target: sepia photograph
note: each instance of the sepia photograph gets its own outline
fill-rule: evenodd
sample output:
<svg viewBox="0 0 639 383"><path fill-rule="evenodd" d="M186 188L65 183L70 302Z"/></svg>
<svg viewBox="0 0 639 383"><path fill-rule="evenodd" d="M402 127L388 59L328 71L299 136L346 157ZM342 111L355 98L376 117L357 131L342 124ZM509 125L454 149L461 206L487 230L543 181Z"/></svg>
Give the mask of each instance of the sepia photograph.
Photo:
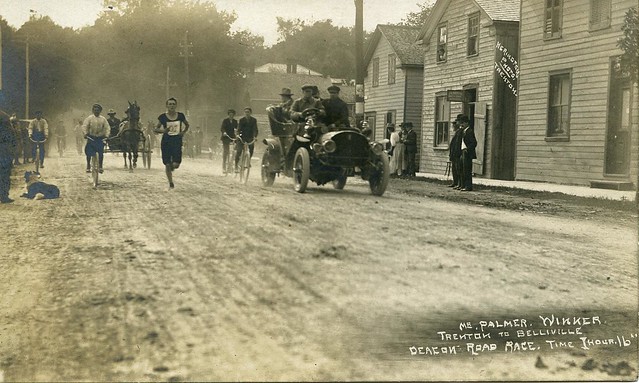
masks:
<svg viewBox="0 0 639 383"><path fill-rule="evenodd" d="M283 0L0 0L0 382L118 381L319 381L636 382L639 378L639 209L639 0L327 0L315 3Z"/></svg>

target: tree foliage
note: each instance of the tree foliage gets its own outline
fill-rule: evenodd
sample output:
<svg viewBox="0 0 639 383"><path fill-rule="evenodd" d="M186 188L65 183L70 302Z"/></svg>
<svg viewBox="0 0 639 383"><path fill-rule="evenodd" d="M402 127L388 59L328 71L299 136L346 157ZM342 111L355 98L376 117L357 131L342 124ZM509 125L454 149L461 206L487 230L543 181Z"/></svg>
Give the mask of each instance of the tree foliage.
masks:
<svg viewBox="0 0 639 383"><path fill-rule="evenodd" d="M418 4L420 10L416 12L412 12L408 13L406 17L399 23L397 25L411 26L416 27L422 27L427 19L431 12L433 7L430 3L430 1L427 1L421 4Z"/></svg>
<svg viewBox="0 0 639 383"><path fill-rule="evenodd" d="M625 16L624 23L622 27L623 36L618 41L618 46L622 49L623 53L620 60L622 69L630 75L632 79L636 81L639 77L639 19L637 7L635 7L628 10Z"/></svg>

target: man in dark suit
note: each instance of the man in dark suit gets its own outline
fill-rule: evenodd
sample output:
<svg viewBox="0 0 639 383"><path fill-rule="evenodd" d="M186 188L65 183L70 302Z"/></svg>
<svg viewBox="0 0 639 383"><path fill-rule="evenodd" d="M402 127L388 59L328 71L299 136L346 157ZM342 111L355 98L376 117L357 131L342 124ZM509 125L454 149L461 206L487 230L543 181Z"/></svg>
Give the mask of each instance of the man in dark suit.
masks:
<svg viewBox="0 0 639 383"><path fill-rule="evenodd" d="M227 113L228 113L228 117L222 121L221 132L221 139L223 146L223 171L225 175L227 171L227 163L229 160L230 148L230 144L236 137L236 131L238 127L238 121L234 119L235 113L235 109L229 109Z"/></svg>
<svg viewBox="0 0 639 383"><path fill-rule="evenodd" d="M463 187L461 181L461 157L462 153L461 146L461 137L463 132L459 124L459 120L464 114L458 114L455 121L453 121L453 125L454 133L450 143L449 150L449 160L451 163L451 170L453 178L453 183L448 187L452 187L456 189L460 189Z"/></svg>
<svg viewBox="0 0 639 383"><path fill-rule="evenodd" d="M9 197L11 174L14 152L16 145L16 141L10 118L10 116L0 112L0 204L11 203L15 201Z"/></svg>
<svg viewBox="0 0 639 383"><path fill-rule="evenodd" d="M462 185L461 191L473 191L472 174L472 160L476 158L476 150L477 142L473 128L469 126L470 121L467 115L462 115L458 120L461 127L462 134L461 147L462 153L461 157L462 167L461 179Z"/></svg>
<svg viewBox="0 0 639 383"><path fill-rule="evenodd" d="M330 95L329 99L321 100L326 112L326 116L324 120L326 124L329 128L350 127L348 108L347 104L339 97L340 87L333 85L327 88Z"/></svg>
<svg viewBox="0 0 639 383"><path fill-rule="evenodd" d="M236 168L239 161L241 157L243 151L243 147L242 143L250 143L248 146L250 156L252 157L254 149L254 141L257 137L258 133L257 120L251 116L252 110L249 106L244 109L245 116L239 120L238 129L238 138L242 141L238 143L237 151L235 159L235 164Z"/></svg>
<svg viewBox="0 0 639 383"><path fill-rule="evenodd" d="M407 177L416 177L416 164L415 164L417 149L417 138L416 133L413 129L413 125L412 122L404 122L400 125L406 128L406 134L404 138L404 144L406 156L407 166Z"/></svg>

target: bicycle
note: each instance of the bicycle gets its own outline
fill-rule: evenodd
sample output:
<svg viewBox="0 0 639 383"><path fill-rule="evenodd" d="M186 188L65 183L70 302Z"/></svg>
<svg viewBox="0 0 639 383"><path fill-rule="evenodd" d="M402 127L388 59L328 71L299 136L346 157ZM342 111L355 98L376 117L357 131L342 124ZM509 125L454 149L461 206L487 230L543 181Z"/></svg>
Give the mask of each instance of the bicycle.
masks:
<svg viewBox="0 0 639 383"><path fill-rule="evenodd" d="M100 171L99 170L99 152L97 151L91 156L90 166L92 181L92 182L94 189L97 189ZM87 139L95 142L95 140L89 136L87 136ZM105 141L105 139L102 140Z"/></svg>
<svg viewBox="0 0 639 383"><path fill-rule="evenodd" d="M40 144L44 144L46 140L39 141L33 140L33 139L30 135L29 139L35 146L35 172L38 173L41 165L40 150Z"/></svg>
<svg viewBox="0 0 639 383"><path fill-rule="evenodd" d="M243 146L242 153L240 160L238 163L239 169L240 182L247 183L250 171L251 165L251 156L249 152L249 146L255 142L255 138L250 142L244 142L239 136L238 138Z"/></svg>

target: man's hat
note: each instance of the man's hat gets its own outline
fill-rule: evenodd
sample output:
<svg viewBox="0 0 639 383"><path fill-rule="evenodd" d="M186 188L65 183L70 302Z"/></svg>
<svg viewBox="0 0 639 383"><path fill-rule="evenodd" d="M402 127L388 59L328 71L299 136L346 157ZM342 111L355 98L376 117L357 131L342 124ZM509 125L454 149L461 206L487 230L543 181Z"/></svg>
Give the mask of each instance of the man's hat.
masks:
<svg viewBox="0 0 639 383"><path fill-rule="evenodd" d="M327 89L329 93L332 92L340 92L340 87L336 85L333 85L327 88Z"/></svg>
<svg viewBox="0 0 639 383"><path fill-rule="evenodd" d="M308 84L304 84L301 89L303 90L310 89L312 90L314 87L313 85Z"/></svg>
<svg viewBox="0 0 639 383"><path fill-rule="evenodd" d="M236 111L233 109L228 109L227 114L234 113L232 114L236 114Z"/></svg>
<svg viewBox="0 0 639 383"><path fill-rule="evenodd" d="M109 109L108 113L107 113L108 115L115 114L117 113L113 110L115 109Z"/></svg>
<svg viewBox="0 0 639 383"><path fill-rule="evenodd" d="M96 103L92 105L92 108L95 108L96 107L100 109L101 110L103 109L101 105L97 103Z"/></svg>
<svg viewBox="0 0 639 383"><path fill-rule="evenodd" d="M464 122L469 123L470 121L468 117L468 116L462 114L457 116L457 120L455 120L459 123L463 123Z"/></svg>
<svg viewBox="0 0 639 383"><path fill-rule="evenodd" d="M282 90L280 94L282 96L291 96L294 94L292 93L290 88L282 88Z"/></svg>
<svg viewBox="0 0 639 383"><path fill-rule="evenodd" d="M411 122L402 122L401 125L401 127L413 127L413 123Z"/></svg>

